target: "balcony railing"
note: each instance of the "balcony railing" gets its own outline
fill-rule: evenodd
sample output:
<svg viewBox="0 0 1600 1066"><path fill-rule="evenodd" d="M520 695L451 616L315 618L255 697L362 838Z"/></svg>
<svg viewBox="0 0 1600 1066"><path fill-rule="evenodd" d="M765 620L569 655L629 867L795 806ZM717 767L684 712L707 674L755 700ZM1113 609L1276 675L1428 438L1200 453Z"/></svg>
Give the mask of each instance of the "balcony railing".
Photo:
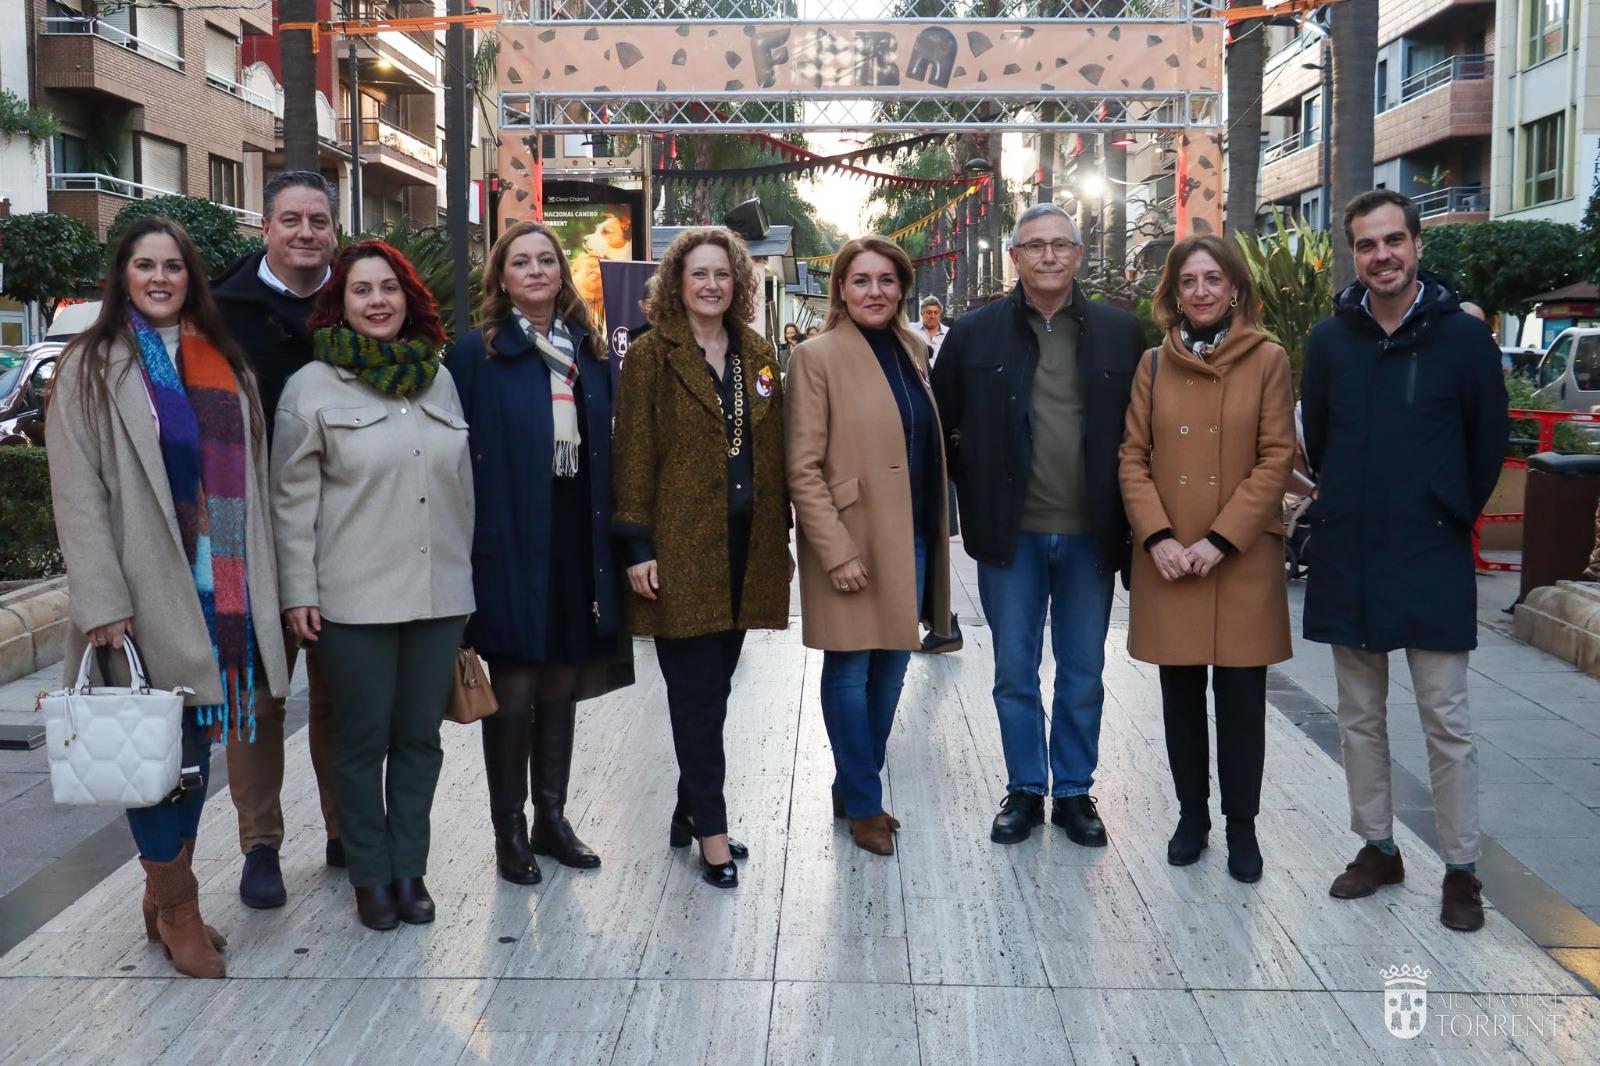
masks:
<svg viewBox="0 0 1600 1066"><path fill-rule="evenodd" d="M1277 49L1267 56L1263 67L1264 71L1270 71L1302 52L1307 50L1319 43L1320 38L1307 34L1295 36L1286 44Z"/></svg>
<svg viewBox="0 0 1600 1066"><path fill-rule="evenodd" d="M68 35L91 34L118 46L145 56L163 65L179 71L184 70L184 62L181 56L95 17L49 16L42 19L45 34L56 35Z"/></svg>
<svg viewBox="0 0 1600 1066"><path fill-rule="evenodd" d="M1277 161L1305 148L1313 147L1320 142L1320 127L1315 126L1294 134L1264 149L1262 155L1263 165Z"/></svg>
<svg viewBox="0 0 1600 1066"><path fill-rule="evenodd" d="M1402 103L1422 94L1457 80L1481 80L1492 75L1492 57L1481 54L1468 54L1450 57L1410 76L1402 82L1398 103Z"/></svg>
<svg viewBox="0 0 1600 1066"><path fill-rule="evenodd" d="M133 199L161 196L183 195L176 191L143 184L108 174L88 172L76 173L51 173L48 182L50 191L99 193ZM216 204L239 217L242 222L260 227L262 220L261 214L226 204Z"/></svg>
<svg viewBox="0 0 1600 1066"><path fill-rule="evenodd" d="M1423 218L1455 213L1488 213L1489 207L1490 191L1479 185L1437 189L1412 198Z"/></svg>
<svg viewBox="0 0 1600 1066"><path fill-rule="evenodd" d="M438 151L434 146L384 120L364 117L361 121L361 141L363 148L375 146L386 147L427 166L438 167ZM347 145L350 138L350 120L342 119L339 125L340 141Z"/></svg>
<svg viewBox="0 0 1600 1066"><path fill-rule="evenodd" d="M208 85L225 92L245 102L274 113L276 102L260 93L240 83L208 73L206 79Z"/></svg>

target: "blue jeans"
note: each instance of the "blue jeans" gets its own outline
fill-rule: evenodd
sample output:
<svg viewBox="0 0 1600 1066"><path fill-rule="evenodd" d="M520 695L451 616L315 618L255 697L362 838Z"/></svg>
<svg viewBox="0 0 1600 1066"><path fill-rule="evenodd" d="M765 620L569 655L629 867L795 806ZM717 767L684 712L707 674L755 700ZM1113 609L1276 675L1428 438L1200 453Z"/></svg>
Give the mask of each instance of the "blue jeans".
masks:
<svg viewBox="0 0 1600 1066"><path fill-rule="evenodd" d="M195 710L187 707L183 713L184 755L197 754L203 784L201 788L188 790L176 799L170 798L150 807L126 809L126 816L140 857L155 862L169 862L178 857L183 839L196 837L209 783L210 761L210 741L208 733L199 726Z"/></svg>
<svg viewBox="0 0 1600 1066"><path fill-rule="evenodd" d="M820 686L823 717L837 768L832 790L842 799L847 818L861 818L883 812L881 776L887 745L911 652L904 650L866 650L849 652L825 651ZM914 546L918 616L922 608L926 561L926 539L917 535Z"/></svg>
<svg viewBox="0 0 1600 1066"><path fill-rule="evenodd" d="M1094 780L1104 693L1102 675L1114 577L1096 572L1094 544L1090 536L1022 532L1010 567L978 564L979 595L994 640L995 676L993 691L1009 779L1006 790L1062 797L1087 794ZM1047 608L1051 622L1052 648L1056 671L1049 734L1047 739L1039 675Z"/></svg>

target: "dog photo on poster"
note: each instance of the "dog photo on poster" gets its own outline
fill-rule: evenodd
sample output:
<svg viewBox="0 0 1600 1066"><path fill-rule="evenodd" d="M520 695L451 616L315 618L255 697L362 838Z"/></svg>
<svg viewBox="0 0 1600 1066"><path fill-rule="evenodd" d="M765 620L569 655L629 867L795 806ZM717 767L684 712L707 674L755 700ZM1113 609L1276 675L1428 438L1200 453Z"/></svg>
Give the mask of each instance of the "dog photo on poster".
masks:
<svg viewBox="0 0 1600 1066"><path fill-rule="evenodd" d="M642 190L629 190L595 182L558 180L543 182L543 222L558 234L568 257L578 292L587 305L597 328L605 335L605 313L600 263L604 260L626 261L648 259L644 218L644 195Z"/></svg>

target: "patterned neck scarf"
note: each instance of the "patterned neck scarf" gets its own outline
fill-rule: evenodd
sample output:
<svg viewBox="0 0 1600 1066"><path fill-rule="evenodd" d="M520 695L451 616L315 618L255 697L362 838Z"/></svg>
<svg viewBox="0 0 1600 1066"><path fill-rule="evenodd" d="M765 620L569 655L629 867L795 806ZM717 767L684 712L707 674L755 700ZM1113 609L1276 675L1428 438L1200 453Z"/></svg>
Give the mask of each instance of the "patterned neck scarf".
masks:
<svg viewBox="0 0 1600 1066"><path fill-rule="evenodd" d="M1221 348L1229 333L1229 328L1226 324L1209 340L1198 339L1192 332L1188 323L1185 319L1180 326L1180 334L1183 342L1193 353L1199 359L1206 363Z"/></svg>
<svg viewBox="0 0 1600 1066"><path fill-rule="evenodd" d="M436 377L442 361L437 345L426 337L385 342L361 335L344 324L319 328L313 335L313 355L317 360L351 371L377 390L391 396L406 397L424 391Z"/></svg>
<svg viewBox="0 0 1600 1066"><path fill-rule="evenodd" d="M578 370L574 344L569 330L559 317L552 316L549 337L543 336L522 312L514 309L514 315L525 334L534 345L549 370L554 435L553 472L558 477L574 477L578 474L581 445L581 437L576 405L575 392Z"/></svg>
<svg viewBox="0 0 1600 1066"><path fill-rule="evenodd" d="M200 723L209 729L213 739L227 743L230 718L236 739L255 740L254 693L255 636L250 616L246 560L246 428L234 374L225 357L186 319L180 335L181 377L158 331L131 306L126 321L136 339L141 369L157 413L160 445L180 533L222 681L223 703L198 707Z"/></svg>

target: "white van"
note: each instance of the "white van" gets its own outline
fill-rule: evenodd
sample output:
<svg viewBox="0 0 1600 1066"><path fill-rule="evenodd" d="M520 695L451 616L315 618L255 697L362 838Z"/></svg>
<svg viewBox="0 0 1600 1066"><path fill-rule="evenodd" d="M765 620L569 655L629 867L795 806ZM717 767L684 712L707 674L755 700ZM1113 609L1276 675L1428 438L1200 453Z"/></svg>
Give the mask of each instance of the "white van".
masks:
<svg viewBox="0 0 1600 1066"><path fill-rule="evenodd" d="M1586 412L1600 412L1600 328L1574 327L1563 331L1550 346L1539 363L1536 372L1537 397L1548 401L1554 409Z"/></svg>

